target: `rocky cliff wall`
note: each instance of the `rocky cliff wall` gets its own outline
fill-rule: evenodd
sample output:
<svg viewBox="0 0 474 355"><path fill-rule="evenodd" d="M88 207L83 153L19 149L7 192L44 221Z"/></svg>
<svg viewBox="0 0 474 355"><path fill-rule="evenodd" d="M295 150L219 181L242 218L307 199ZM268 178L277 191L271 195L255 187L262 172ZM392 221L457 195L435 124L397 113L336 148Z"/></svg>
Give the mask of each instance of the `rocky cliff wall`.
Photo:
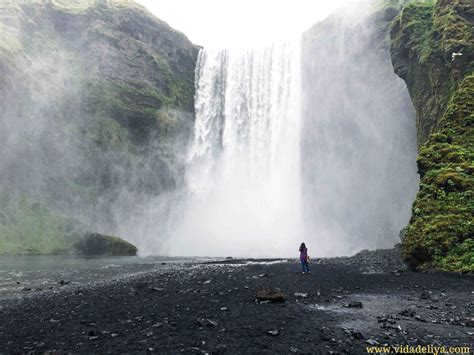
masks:
<svg viewBox="0 0 474 355"><path fill-rule="evenodd" d="M412 217L406 230L402 248L404 258L413 268L424 269L434 268L458 271L474 271L474 164L474 73L474 6L471 0L439 0L435 2L417 2L406 6L393 22L391 32L391 55L395 72L405 80L417 113L417 125L419 148L417 163L421 180L420 189L412 210Z"/></svg>
<svg viewBox="0 0 474 355"><path fill-rule="evenodd" d="M5 217L0 222L0 252L28 252L24 247L26 242L32 252L54 252L63 248L66 227L60 218L71 217L90 230L113 234L120 220L132 217L143 199L173 190L179 185L183 167L183 158L193 125L194 67L199 49L183 35L156 18L143 8L130 1L24 1L2 0L0 4L0 130L0 183L1 215ZM37 214L34 206L41 205L48 213ZM55 219L54 228L40 226L52 225L46 217Z"/></svg>

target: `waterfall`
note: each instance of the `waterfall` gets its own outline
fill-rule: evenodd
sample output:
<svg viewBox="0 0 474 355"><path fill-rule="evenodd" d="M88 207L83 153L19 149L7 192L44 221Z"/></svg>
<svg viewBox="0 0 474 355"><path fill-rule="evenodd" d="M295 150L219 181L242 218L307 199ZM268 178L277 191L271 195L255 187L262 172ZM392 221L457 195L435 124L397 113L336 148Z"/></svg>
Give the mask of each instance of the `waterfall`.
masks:
<svg viewBox="0 0 474 355"><path fill-rule="evenodd" d="M417 154L414 111L405 85L394 73L390 62L389 49L383 30L389 28L385 18L378 16L350 16L351 12L334 15L303 34L301 41L275 43L271 46L250 50L228 49L224 50L202 49L197 62L195 83L196 87L194 137L187 157L186 170L186 191L179 207L175 208L174 221L168 235L169 253L173 255L244 256L250 257L295 256L301 242L306 242L313 256L349 255L364 249L391 247L399 241L398 232L409 222L411 205L418 187L415 159Z"/></svg>
<svg viewBox="0 0 474 355"><path fill-rule="evenodd" d="M187 183L188 189L184 208L169 250L174 254L260 256L281 255L282 250L287 250L289 256L301 238L300 133L300 42L278 42L264 48L251 50L228 49L224 50L201 49L196 70L195 124L194 139L188 156Z"/></svg>

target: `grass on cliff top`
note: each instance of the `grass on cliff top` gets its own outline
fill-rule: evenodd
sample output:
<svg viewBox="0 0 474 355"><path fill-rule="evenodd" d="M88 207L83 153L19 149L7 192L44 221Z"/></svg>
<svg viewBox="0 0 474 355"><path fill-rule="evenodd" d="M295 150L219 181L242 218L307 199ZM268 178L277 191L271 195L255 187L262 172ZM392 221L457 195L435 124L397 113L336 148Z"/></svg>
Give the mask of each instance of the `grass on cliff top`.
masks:
<svg viewBox="0 0 474 355"><path fill-rule="evenodd" d="M401 19L405 24L405 28L412 33L412 43L408 43L417 50L421 62L425 61L428 59L431 52L437 45L433 38L433 16L435 8L435 1L423 1L411 3L404 7L400 15Z"/></svg>

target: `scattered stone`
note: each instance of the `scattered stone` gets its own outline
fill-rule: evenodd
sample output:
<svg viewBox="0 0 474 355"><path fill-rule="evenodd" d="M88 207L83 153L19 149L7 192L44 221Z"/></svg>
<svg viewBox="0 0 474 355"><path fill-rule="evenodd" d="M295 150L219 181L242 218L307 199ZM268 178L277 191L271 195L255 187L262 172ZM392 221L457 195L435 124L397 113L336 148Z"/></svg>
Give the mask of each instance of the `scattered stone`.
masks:
<svg viewBox="0 0 474 355"><path fill-rule="evenodd" d="M299 348L295 347L290 347L289 351L292 353L297 353L299 352Z"/></svg>
<svg viewBox="0 0 474 355"><path fill-rule="evenodd" d="M66 285L70 283L70 281L67 281L61 280L57 283L61 285Z"/></svg>
<svg viewBox="0 0 474 355"><path fill-rule="evenodd" d="M363 306L361 302L357 301L354 301L344 305L345 308L362 308Z"/></svg>
<svg viewBox="0 0 474 355"><path fill-rule="evenodd" d="M220 310L222 311L226 311L229 309L226 307L221 307Z"/></svg>
<svg viewBox="0 0 474 355"><path fill-rule="evenodd" d="M208 281L204 281L203 284L210 284L211 282L211 280L206 280Z"/></svg>
<svg viewBox="0 0 474 355"><path fill-rule="evenodd" d="M269 335L274 336L275 336L279 335L279 331L277 330L269 330L268 333Z"/></svg>
<svg viewBox="0 0 474 355"><path fill-rule="evenodd" d="M418 315L415 315L414 318L415 319L421 322L426 322L426 320Z"/></svg>
<svg viewBox="0 0 474 355"><path fill-rule="evenodd" d="M198 324L203 327L215 327L219 324L217 322L209 319L203 318L198 318L197 321Z"/></svg>
<svg viewBox="0 0 474 355"><path fill-rule="evenodd" d="M362 340L364 337L362 333L357 331L355 331L352 329L344 329L344 332L348 335L355 339L360 340Z"/></svg>
<svg viewBox="0 0 474 355"><path fill-rule="evenodd" d="M420 299L429 299L431 298L430 294L424 291L423 291L420 296Z"/></svg>
<svg viewBox="0 0 474 355"><path fill-rule="evenodd" d="M94 330L90 330L88 333L89 340L96 340L100 337L99 336Z"/></svg>
<svg viewBox="0 0 474 355"><path fill-rule="evenodd" d="M303 293L295 292L294 295L295 297L306 298L308 297L308 293Z"/></svg>
<svg viewBox="0 0 474 355"><path fill-rule="evenodd" d="M366 343L368 343L370 345L377 345L380 343L376 340L371 338L367 340L366 339Z"/></svg>
<svg viewBox="0 0 474 355"><path fill-rule="evenodd" d="M415 314L416 314L414 310L406 309L405 309L398 313L399 314L403 316L410 317L411 317L411 318L415 316Z"/></svg>
<svg viewBox="0 0 474 355"><path fill-rule="evenodd" d="M474 319L472 316L471 318L467 318L462 322L464 323L466 327L474 327Z"/></svg>
<svg viewBox="0 0 474 355"><path fill-rule="evenodd" d="M31 288L27 287L25 287L21 290L26 292L27 291L31 291Z"/></svg>
<svg viewBox="0 0 474 355"><path fill-rule="evenodd" d="M259 301L281 302L285 302L285 298L284 295L281 290L277 289L265 288L258 288L256 291L256 299Z"/></svg>
<svg viewBox="0 0 474 355"><path fill-rule="evenodd" d="M162 291L166 290L163 288L154 287L150 288L150 291Z"/></svg>
<svg viewBox="0 0 474 355"><path fill-rule="evenodd" d="M163 323L159 322L158 322L154 324L153 323L153 327L158 328L163 326Z"/></svg>

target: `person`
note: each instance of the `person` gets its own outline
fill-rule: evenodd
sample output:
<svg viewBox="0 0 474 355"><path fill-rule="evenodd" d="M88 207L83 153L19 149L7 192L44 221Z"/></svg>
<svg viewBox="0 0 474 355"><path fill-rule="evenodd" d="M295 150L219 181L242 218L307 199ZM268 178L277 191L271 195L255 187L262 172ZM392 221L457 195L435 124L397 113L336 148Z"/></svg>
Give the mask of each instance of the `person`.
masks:
<svg viewBox="0 0 474 355"><path fill-rule="evenodd" d="M307 273L311 273L310 268L309 270L308 255L308 251L305 245L305 243L301 243L299 250L300 252L300 258L302 266L303 272L303 274L307 272Z"/></svg>

